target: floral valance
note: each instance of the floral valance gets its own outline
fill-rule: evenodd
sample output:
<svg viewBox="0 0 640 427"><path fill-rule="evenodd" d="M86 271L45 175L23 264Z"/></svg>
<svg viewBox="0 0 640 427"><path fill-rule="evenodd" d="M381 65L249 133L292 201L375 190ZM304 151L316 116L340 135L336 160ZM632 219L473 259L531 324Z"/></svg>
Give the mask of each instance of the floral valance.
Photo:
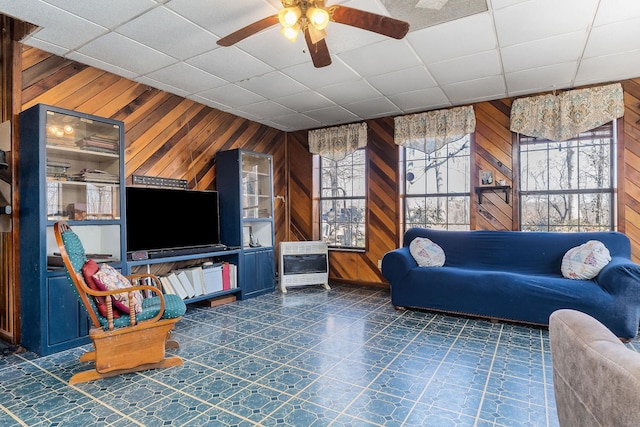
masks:
<svg viewBox="0 0 640 427"><path fill-rule="evenodd" d="M404 116L395 117L395 143L406 148L415 148L426 153L430 153L451 142L458 140L467 134L474 133L476 122L473 106L466 106L449 109L440 110Z"/></svg>
<svg viewBox="0 0 640 427"><path fill-rule="evenodd" d="M552 94L516 99L513 103L511 111L510 127L511 131L534 137L540 137L554 141L564 141L581 133L598 127L624 115L624 106L622 85L618 83L604 86L569 91L558 94Z"/></svg>
<svg viewBox="0 0 640 427"><path fill-rule="evenodd" d="M308 139L309 141L309 150L312 154L316 154L338 161L343 159L348 155L360 148L366 147L367 143L367 127L366 123L361 123L335 127L320 129L309 131Z"/></svg>

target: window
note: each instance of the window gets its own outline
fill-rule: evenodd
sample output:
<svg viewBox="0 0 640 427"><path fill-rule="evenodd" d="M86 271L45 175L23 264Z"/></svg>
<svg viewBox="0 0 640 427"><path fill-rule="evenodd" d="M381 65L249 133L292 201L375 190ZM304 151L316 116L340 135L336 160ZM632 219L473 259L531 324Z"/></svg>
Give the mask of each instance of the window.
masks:
<svg viewBox="0 0 640 427"><path fill-rule="evenodd" d="M614 229L616 121L583 133L570 140L559 142L519 135L519 145L521 170L520 199L520 221L522 230L539 231L601 231Z"/></svg>
<svg viewBox="0 0 640 427"><path fill-rule="evenodd" d="M470 135L466 135L459 140L446 144L442 147L428 154L413 148L406 148L404 164L405 174L405 229L413 227L424 227L454 230L469 230L470 224Z"/></svg>
<svg viewBox="0 0 640 427"><path fill-rule="evenodd" d="M365 249L366 237L366 166L366 157L364 149L359 149L338 162L325 157L320 157L320 193L321 233L322 239L331 247L358 249Z"/></svg>

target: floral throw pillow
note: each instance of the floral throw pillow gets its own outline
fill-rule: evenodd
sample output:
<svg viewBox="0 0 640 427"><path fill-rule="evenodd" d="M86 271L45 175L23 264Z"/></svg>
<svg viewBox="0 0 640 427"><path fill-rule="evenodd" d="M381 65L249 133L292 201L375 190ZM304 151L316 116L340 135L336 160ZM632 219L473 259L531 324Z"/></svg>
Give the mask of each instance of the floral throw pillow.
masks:
<svg viewBox="0 0 640 427"><path fill-rule="evenodd" d="M93 290L106 290L106 288L101 288L94 282L93 275L99 271L99 267L94 260L90 259L83 266L81 270L86 283L89 288ZM107 307L106 300L104 296L95 296L94 298L97 308L99 312L103 317L107 317ZM113 310L113 318L118 318L121 316L117 310Z"/></svg>
<svg viewBox="0 0 640 427"><path fill-rule="evenodd" d="M104 263L100 265L100 270L93 275L93 279L98 287L103 287L109 290L125 289L132 287L130 281L110 265ZM128 293L124 292L113 295L113 302L115 307L124 314L129 314L129 300ZM140 313L142 310L143 297L141 291L132 291L133 306L136 313Z"/></svg>
<svg viewBox="0 0 640 427"><path fill-rule="evenodd" d="M597 276L601 270L605 266L610 262L611 258L609 251L601 241L591 240L581 245L568 250L563 257L561 268L562 275L566 278L580 280L590 280Z"/></svg>
<svg viewBox="0 0 640 427"><path fill-rule="evenodd" d="M440 267L444 265L445 261L445 255L443 249L438 245L427 238L417 237L410 244L409 249L411 254L418 264L419 266L426 267Z"/></svg>

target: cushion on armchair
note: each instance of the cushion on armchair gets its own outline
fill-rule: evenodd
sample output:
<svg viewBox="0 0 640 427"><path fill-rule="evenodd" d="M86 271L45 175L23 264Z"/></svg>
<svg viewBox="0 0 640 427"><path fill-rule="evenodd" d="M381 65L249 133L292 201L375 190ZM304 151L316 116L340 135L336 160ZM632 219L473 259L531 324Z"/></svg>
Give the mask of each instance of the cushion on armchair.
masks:
<svg viewBox="0 0 640 427"><path fill-rule="evenodd" d="M82 268L82 272L85 282L90 289L98 291L107 289L102 289L94 282L93 275L99 271L99 267L94 260L91 259L86 262ZM104 296L95 296L94 299L97 308L101 316L107 317L107 307L106 300ZM114 319L120 317L118 310L113 310L113 315Z"/></svg>
<svg viewBox="0 0 640 427"><path fill-rule="evenodd" d="M186 306L183 300L176 295L170 294L164 295L165 304L165 308L162 319L172 319L180 317L186 313ZM160 308L160 298L156 296L157 297L144 298L142 304L142 309L140 313L136 314L136 322L151 319L157 314ZM130 320L128 316L123 316L118 319L114 319L114 328L129 326ZM108 328L108 322L106 317L98 316L99 321L104 328Z"/></svg>
<svg viewBox="0 0 640 427"><path fill-rule="evenodd" d="M114 268L107 264L103 263L100 267L99 271L92 276L96 285L100 288L106 290L117 290L130 288L132 286L129 280ZM113 295L113 306L124 314L129 314L129 297L127 291ZM141 313L142 309L143 297L141 291L132 291L132 301L135 313Z"/></svg>

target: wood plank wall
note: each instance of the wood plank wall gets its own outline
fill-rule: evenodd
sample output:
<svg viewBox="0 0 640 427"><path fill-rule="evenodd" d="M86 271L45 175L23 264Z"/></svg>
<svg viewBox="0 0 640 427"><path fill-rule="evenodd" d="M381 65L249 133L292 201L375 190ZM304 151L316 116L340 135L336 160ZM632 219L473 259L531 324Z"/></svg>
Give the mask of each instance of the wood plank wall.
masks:
<svg viewBox="0 0 640 427"><path fill-rule="evenodd" d="M622 136L623 140L623 151L620 163L623 176L622 180L623 194L618 194L621 201L622 226L625 233L632 240L632 254L635 262L640 262L640 78L623 81L625 112Z"/></svg>
<svg viewBox="0 0 640 427"><path fill-rule="evenodd" d="M399 155L393 141L393 120L388 118L367 121L369 131L368 154L368 196L369 246L366 252L330 252L330 276L335 280L372 284L386 283L377 267L377 261L388 251L400 246L402 236L399 221L401 216L398 167ZM477 124L472 147L472 177L471 229L516 230L518 226L518 200L516 191L512 188L507 204L502 192L484 192L481 205L473 191L479 179L479 170L492 170L496 179L505 179L507 185L513 186L518 180L517 154L513 136L509 129L510 110L513 99L509 98L474 104ZM640 78L622 82L625 93L625 114L623 124L620 178L622 182L619 198L620 221L619 228L629 236L632 242L632 257L635 262L640 262ZM312 163L310 155L302 156L309 150L305 132L290 133L288 148L291 157L298 156L291 166L290 191L294 197L290 220L292 233L297 240L311 239L313 235L312 209L310 196L312 187Z"/></svg>
<svg viewBox="0 0 640 427"><path fill-rule="evenodd" d="M307 131L284 133L112 75L107 73L50 55L36 49L26 48L23 55L23 105L27 107L38 101L123 120L126 125L126 172L128 176L136 173L188 179L190 188L215 189L215 154L218 150L241 147L274 155L275 194L282 197L275 200L276 214L276 242L284 240L305 240L314 238L313 185L313 157L308 153ZM397 247L401 239L399 198L398 151L393 141L393 118L382 118L367 121L369 130L368 161L368 206L369 238L367 252L331 252L331 278L348 282L383 285L385 281L377 267L378 260L388 251ZM479 169L493 170L497 179L504 179L511 185L517 178L517 165L513 155L512 133L508 130L511 98L474 104L478 127L473 141L472 188L477 181ZM625 191L620 198L626 220L622 224L632 239L634 259L640 261L640 106L640 79L624 81L626 109L623 156ZM484 196L481 205L472 194L472 229L514 229L517 224L517 197L511 197L507 205L501 192Z"/></svg>

